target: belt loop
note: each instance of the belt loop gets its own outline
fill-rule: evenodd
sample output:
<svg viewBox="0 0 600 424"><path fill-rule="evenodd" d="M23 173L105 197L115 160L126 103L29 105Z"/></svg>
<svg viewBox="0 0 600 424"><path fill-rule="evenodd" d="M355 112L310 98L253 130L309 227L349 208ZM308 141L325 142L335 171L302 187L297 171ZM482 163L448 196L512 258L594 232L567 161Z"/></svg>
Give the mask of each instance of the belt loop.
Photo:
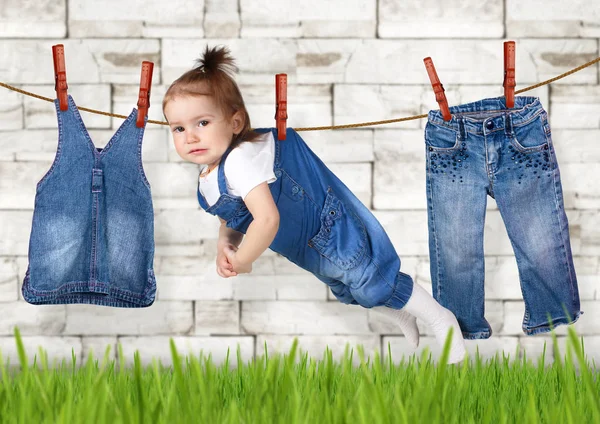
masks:
<svg viewBox="0 0 600 424"><path fill-rule="evenodd" d="M505 133L509 136L513 136L513 132L512 117L510 113L506 113L505 116Z"/></svg>
<svg viewBox="0 0 600 424"><path fill-rule="evenodd" d="M466 138L466 134L464 122L464 117L460 117L458 118L459 128L459 138L464 141Z"/></svg>

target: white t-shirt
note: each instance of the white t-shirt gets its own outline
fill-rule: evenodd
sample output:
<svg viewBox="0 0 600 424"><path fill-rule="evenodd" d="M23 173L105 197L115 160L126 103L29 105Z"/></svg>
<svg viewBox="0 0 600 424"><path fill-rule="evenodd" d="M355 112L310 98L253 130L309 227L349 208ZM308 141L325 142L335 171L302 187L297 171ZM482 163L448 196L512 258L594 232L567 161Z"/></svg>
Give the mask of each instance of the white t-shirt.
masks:
<svg viewBox="0 0 600 424"><path fill-rule="evenodd" d="M272 132L268 131L254 141L241 143L228 154L225 163L224 173L229 194L239 196L244 200L251 190L263 182L271 183L277 180L273 172L275 148L275 142ZM216 202L220 195L218 184L219 163L206 177L199 176L199 190L211 207ZM203 165L200 174L206 169L207 165Z"/></svg>

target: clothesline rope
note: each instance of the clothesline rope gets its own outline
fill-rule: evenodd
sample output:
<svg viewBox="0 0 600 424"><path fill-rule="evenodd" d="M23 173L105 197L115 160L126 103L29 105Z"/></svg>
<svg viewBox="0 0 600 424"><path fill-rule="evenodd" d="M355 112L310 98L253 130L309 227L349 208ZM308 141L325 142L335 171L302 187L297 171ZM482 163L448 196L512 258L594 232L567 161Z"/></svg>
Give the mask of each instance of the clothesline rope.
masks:
<svg viewBox="0 0 600 424"><path fill-rule="evenodd" d="M376 121L360 123L340 125L331 126L307 127L294 128L295 131L316 131L323 130L344 129L380 125L419 119L426 118L426 114L412 116L394 119ZM528 87L515 91L515 94L519 94L551 83L577 72L600 61L600 56L598 58L562 74L550 79ZM2 82L0 82L0 85L11 90L33 97L50 102L54 102L54 99L46 97L20 89ZM126 116L97 110L84 107L78 107L78 110L86 111L92 113L125 119L128 117ZM168 125L168 123L163 121L148 120L147 123L163 125Z"/></svg>

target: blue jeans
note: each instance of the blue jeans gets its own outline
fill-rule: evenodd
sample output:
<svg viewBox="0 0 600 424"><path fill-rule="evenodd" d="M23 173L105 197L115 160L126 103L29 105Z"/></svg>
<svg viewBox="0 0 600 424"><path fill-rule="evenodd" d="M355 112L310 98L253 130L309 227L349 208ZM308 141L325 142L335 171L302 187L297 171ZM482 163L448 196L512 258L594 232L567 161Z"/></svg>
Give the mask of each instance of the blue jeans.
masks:
<svg viewBox="0 0 600 424"><path fill-rule="evenodd" d="M553 147L547 114L537 97L515 97L515 107L507 111L504 98L500 96L450 108L452 121L444 121L439 111L430 111L425 131L430 264L433 294L436 300L455 314L466 339L485 339L491 336L491 328L484 316L484 264L483 237L487 195L495 199L509 236L516 258L525 307L522 329L528 335L550 331L550 326L575 322L581 314L577 281L572 258L567 217L564 210L559 168Z"/></svg>

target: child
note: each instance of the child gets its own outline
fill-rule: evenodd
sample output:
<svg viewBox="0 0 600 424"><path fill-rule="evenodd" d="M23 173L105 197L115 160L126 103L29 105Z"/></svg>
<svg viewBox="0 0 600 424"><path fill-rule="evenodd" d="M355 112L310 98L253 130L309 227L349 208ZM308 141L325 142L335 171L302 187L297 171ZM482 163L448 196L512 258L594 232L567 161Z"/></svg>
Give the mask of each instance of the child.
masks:
<svg viewBox="0 0 600 424"><path fill-rule="evenodd" d="M442 345L451 327L453 331L449 363L461 362L465 354L464 340L454 314L440 305L408 275L400 272L400 259L383 228L374 216L308 147L295 131L288 128L285 141L277 141L276 129L252 130L249 117L241 94L233 76L237 69L227 48L207 48L197 66L174 81L168 89L163 100L163 112L172 132L176 151L184 160L201 165L197 196L203 209L219 218L221 223L217 249L217 273L224 278L251 272L253 263L268 247L314 275L329 286L333 294L343 303L372 308L394 317L411 345L418 346L419 335L415 317L420 318L432 328L438 342Z"/></svg>

